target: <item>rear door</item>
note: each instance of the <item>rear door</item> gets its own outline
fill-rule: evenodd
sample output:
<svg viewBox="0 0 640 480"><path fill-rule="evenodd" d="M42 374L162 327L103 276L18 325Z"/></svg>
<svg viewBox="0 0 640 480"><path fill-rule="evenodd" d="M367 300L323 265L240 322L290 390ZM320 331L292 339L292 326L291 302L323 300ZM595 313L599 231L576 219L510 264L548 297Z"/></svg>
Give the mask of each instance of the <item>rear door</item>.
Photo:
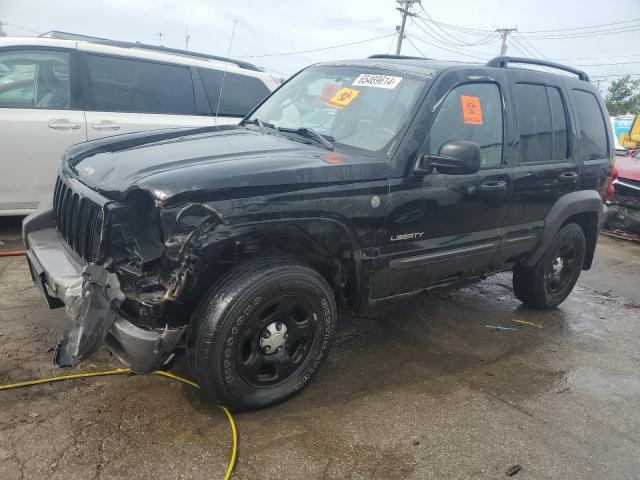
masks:
<svg viewBox="0 0 640 480"><path fill-rule="evenodd" d="M203 108L201 98L195 94L200 93L194 84L192 73L196 69L189 66L85 52L82 57L87 109L86 110L87 128L89 140L118 134L174 127L197 127L215 125L215 119L211 116L208 104Z"/></svg>
<svg viewBox="0 0 640 480"><path fill-rule="evenodd" d="M574 128L571 121L569 103L561 77L543 74L512 72L512 90L514 98L519 139L516 150L518 165L513 172L513 193L504 227L505 235L498 264L511 263L521 255L530 251L535 245L544 225L544 219L556 201L566 194L575 191L579 183L579 158Z"/></svg>
<svg viewBox="0 0 640 480"><path fill-rule="evenodd" d="M0 176L0 215L25 214L45 204L51 197L58 167L63 152L71 145L85 141L87 137L84 113L81 106L77 78L76 51L62 49L20 48L11 47L0 50L0 153L2 172Z"/></svg>

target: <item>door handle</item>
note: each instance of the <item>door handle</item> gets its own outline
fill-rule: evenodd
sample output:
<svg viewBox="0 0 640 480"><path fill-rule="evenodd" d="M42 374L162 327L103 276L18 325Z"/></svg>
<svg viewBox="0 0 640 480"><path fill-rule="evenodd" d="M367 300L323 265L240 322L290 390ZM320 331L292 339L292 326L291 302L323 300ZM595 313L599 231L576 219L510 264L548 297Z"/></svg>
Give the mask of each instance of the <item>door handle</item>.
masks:
<svg viewBox="0 0 640 480"><path fill-rule="evenodd" d="M578 174L575 172L566 172L559 174L557 178L559 183L576 183L578 179Z"/></svg>
<svg viewBox="0 0 640 480"><path fill-rule="evenodd" d="M110 130L118 130L122 127L121 126L113 123L99 123L95 124L92 124L92 129L101 131Z"/></svg>
<svg viewBox="0 0 640 480"><path fill-rule="evenodd" d="M66 120L54 120L48 123L49 128L57 130L73 130L80 129L80 124L70 122Z"/></svg>
<svg viewBox="0 0 640 480"><path fill-rule="evenodd" d="M494 181L491 181L484 183L479 186L479 192L487 194L488 193L505 193L507 190L507 182L498 180Z"/></svg>

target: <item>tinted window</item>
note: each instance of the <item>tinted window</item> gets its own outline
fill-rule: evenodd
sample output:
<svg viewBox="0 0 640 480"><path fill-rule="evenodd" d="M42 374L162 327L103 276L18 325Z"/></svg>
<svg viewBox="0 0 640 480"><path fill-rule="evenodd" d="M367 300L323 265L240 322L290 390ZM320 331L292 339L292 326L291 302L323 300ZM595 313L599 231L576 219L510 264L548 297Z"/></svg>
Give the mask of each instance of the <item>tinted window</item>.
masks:
<svg viewBox="0 0 640 480"><path fill-rule="evenodd" d="M70 108L69 54L64 52L19 50L10 52L0 52L0 108L28 108L65 110Z"/></svg>
<svg viewBox="0 0 640 480"><path fill-rule="evenodd" d="M550 107L545 86L524 84L518 84L515 89L517 110L517 118L520 136L520 143L521 161L526 162L532 162L549 161L552 157L552 128Z"/></svg>
<svg viewBox="0 0 640 480"><path fill-rule="evenodd" d="M606 129L601 111L595 96L591 93L577 90L573 90L571 93L577 116L581 134L582 154L583 160L587 160L603 158L607 157L608 151Z"/></svg>
<svg viewBox="0 0 640 480"><path fill-rule="evenodd" d="M224 73L224 71L200 68L199 70L203 80L212 111L215 115L216 109L219 115L234 116L243 117L261 101L271 93L262 81L256 78L230 72ZM222 95L220 98L220 104L217 110L220 91L222 85ZM224 75L224 85L222 81Z"/></svg>
<svg viewBox="0 0 640 480"><path fill-rule="evenodd" d="M502 115L502 103L499 89L497 85L489 83L479 83L459 86L450 92L445 99L438 113L430 130L429 141L429 153L438 154L443 144L449 141L464 140L476 142L481 147L481 167L500 166L502 157L503 126Z"/></svg>
<svg viewBox="0 0 640 480"><path fill-rule="evenodd" d="M86 55L87 61L93 110L100 111L178 114L195 114L195 106L193 85L189 68L185 67L96 55Z"/></svg>
<svg viewBox="0 0 640 480"><path fill-rule="evenodd" d="M551 109L553 129L553 155L552 159L557 160L565 160L568 156L568 134L567 125L564 107L559 90L553 87L547 87Z"/></svg>

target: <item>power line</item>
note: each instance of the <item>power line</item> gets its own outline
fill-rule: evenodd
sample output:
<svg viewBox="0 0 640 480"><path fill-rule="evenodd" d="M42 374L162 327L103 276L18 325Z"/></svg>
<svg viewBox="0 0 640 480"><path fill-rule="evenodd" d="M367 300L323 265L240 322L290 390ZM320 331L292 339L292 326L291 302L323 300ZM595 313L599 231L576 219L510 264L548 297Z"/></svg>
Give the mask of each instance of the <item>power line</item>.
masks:
<svg viewBox="0 0 640 480"><path fill-rule="evenodd" d="M21 30L39 35L41 33L39 32L34 30L18 25L12 23L4 22L3 21L3 25L7 25Z"/></svg>
<svg viewBox="0 0 640 480"><path fill-rule="evenodd" d="M640 25L633 25L628 28L615 30L609 30L611 29L604 30L585 32L570 33L564 34L540 35L523 35L523 37L531 39L550 40L580 38L599 36L617 35L632 32L640 31Z"/></svg>
<svg viewBox="0 0 640 480"><path fill-rule="evenodd" d="M440 46L441 45L451 46L451 43L444 43L433 29L427 25L424 25L428 30L422 27L418 22L414 24L426 35L431 38L431 41L436 42L436 46L440 48L451 52L469 56L473 58L473 55L469 55L465 52L463 53ZM474 53L478 53L489 56L493 56L493 54L486 52L478 52L474 51ZM420 37L416 37L422 40L429 43ZM415 34L413 38L416 38ZM479 58L478 56L474 58Z"/></svg>
<svg viewBox="0 0 640 480"><path fill-rule="evenodd" d="M626 23L632 23L640 20L640 17L635 19L627 20L623 21L610 23L600 24L586 26L574 27L567 27L556 29L530 31L520 32L523 33L535 33L558 32L562 32L570 30L578 30L594 28L601 28L607 26L618 25Z"/></svg>
<svg viewBox="0 0 640 480"><path fill-rule="evenodd" d="M276 53L271 54L255 55L251 55L237 56L237 58L260 58L265 57L284 56L301 54L333 49L338 48L354 45L360 44L391 37L396 35L395 33L393 34L389 34L377 37L375 37L359 41L319 48L307 50L299 51Z"/></svg>
<svg viewBox="0 0 640 480"><path fill-rule="evenodd" d="M449 43L455 46L470 46L491 43L495 40L495 32L491 32L482 39L474 42L466 42L448 33L444 27L438 22L434 21L432 17L427 13L422 5L420 5L421 11L427 18L425 19L420 16L418 18L428 26L427 22L433 23L442 33L448 37L453 40L453 44L450 40Z"/></svg>
<svg viewBox="0 0 640 480"><path fill-rule="evenodd" d="M411 40L408 35L406 38L407 40L420 55L426 58L426 55L422 52L420 50Z"/></svg>
<svg viewBox="0 0 640 480"><path fill-rule="evenodd" d="M437 48L443 50L459 55L484 61L486 62L488 58L486 57L480 57L457 51L430 42L422 38L412 34L407 34L407 36L422 42L426 44Z"/></svg>
<svg viewBox="0 0 640 480"><path fill-rule="evenodd" d="M531 48L532 51L536 53L543 58L547 60L549 60L549 58L545 55L530 42L525 38L518 32L517 35L518 39L522 40L526 45Z"/></svg>

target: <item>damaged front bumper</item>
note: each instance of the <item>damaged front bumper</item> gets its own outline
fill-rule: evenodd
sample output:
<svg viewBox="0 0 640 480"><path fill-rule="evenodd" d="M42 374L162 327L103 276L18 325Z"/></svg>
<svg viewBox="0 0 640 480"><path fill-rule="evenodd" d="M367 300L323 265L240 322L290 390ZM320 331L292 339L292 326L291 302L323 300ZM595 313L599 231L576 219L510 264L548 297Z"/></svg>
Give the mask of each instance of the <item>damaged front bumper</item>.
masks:
<svg viewBox="0 0 640 480"><path fill-rule="evenodd" d="M613 182L614 190L614 195L610 202L609 208L609 212L606 219L606 226L610 229L618 229L627 230L636 233L640 233L640 181L623 178L619 178Z"/></svg>
<svg viewBox="0 0 640 480"><path fill-rule="evenodd" d="M117 275L98 265L88 264L74 253L62 239L55 228L52 210L45 210L27 217L23 223L23 234L29 266L33 280L51 308L64 306L74 325L64 336L57 348L54 361L59 367L73 367L91 355L104 342L111 352L135 372L146 373L157 369L169 360L187 327L156 329L140 328L123 316L120 307L125 298L120 286Z"/></svg>

